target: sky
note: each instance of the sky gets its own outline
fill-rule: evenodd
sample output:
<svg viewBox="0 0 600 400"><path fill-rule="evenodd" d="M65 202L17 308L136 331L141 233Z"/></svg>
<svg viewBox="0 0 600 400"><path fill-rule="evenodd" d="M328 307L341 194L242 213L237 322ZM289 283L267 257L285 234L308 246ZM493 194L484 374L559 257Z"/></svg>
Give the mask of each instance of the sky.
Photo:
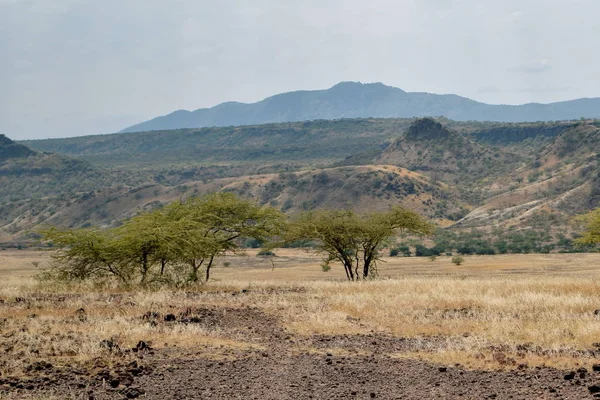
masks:
<svg viewBox="0 0 600 400"><path fill-rule="evenodd" d="M180 109L194 110L228 101L254 102L277 93L298 90L326 89L342 81L379 82L413 92L451 93L494 104L544 103L584 97L600 97L599 67L600 61L600 0L133 0L0 0L0 132L13 139L79 136L115 132L133 124Z"/></svg>

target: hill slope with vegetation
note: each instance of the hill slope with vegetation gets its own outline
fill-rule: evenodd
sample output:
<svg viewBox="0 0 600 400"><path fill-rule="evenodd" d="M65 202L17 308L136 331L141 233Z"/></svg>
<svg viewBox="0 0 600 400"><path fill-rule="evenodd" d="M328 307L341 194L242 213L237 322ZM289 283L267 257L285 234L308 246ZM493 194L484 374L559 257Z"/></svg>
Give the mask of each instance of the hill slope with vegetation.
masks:
<svg viewBox="0 0 600 400"><path fill-rule="evenodd" d="M424 119L367 119L303 122L252 126L130 133L23 142L17 144L5 138L0 154L13 154L0 162L0 182L3 188L0 198L0 242L26 238L26 233L45 223L68 227L111 226L144 210L162 207L172 201L217 191L231 192L292 214L320 208L334 209L385 210L394 205L400 205L420 213L443 227L488 229L492 226L519 229L544 225L539 221L554 221L549 229L571 231L571 216L592 209L600 204L600 185L598 159L600 124L596 120L513 124Z"/></svg>

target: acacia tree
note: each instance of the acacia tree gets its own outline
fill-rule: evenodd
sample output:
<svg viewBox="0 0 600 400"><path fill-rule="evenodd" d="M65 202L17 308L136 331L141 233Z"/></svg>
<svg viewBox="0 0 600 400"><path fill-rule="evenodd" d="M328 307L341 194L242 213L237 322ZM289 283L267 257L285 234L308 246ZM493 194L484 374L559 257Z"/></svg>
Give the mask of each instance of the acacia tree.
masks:
<svg viewBox="0 0 600 400"><path fill-rule="evenodd" d="M577 244L588 245L595 245L600 244L600 208L583 215L578 217L577 220L584 225L584 229L583 236L577 240Z"/></svg>
<svg viewBox="0 0 600 400"><path fill-rule="evenodd" d="M363 280L377 275L377 264L381 256L380 250L388 243L391 238L403 232L422 235L430 235L434 227L417 214L399 207L394 207L388 212L357 214L352 211L336 211L322 210L305 213L291 223L285 236L285 241L289 243L300 240L317 240L317 248L326 255L324 261L327 265L333 261L338 261L343 265L347 278L351 281Z"/></svg>
<svg viewBox="0 0 600 400"><path fill-rule="evenodd" d="M209 279L212 266L215 258L228 252L235 252L239 250L242 238L250 238L265 241L280 233L283 227L284 221L282 213L269 206L260 206L249 201L241 199L231 193L215 193L199 198L191 198L187 202L173 205L167 212L181 217L171 217L179 222L183 229L178 247L180 251L180 257L190 265L190 281L199 281L199 270L203 268L205 282Z"/></svg>
<svg viewBox="0 0 600 400"><path fill-rule="evenodd" d="M106 230L92 229L62 229L51 228L41 232L45 240L52 241L56 248L51 276L61 280L90 279L109 276L116 277L122 284L130 284L137 277L142 285L158 280L168 280L164 276L168 270L178 271L187 266L189 282L207 281L215 258L229 252L238 252L243 238L252 238L264 241L280 233L284 223L283 214L269 206L262 207L229 193L217 193L198 198L191 198L184 202L176 202L162 209L140 214L126 221L120 227ZM200 271L205 272L201 278Z"/></svg>
<svg viewBox="0 0 600 400"><path fill-rule="evenodd" d="M134 273L130 268L123 267L122 259L123 253L115 238L114 232L109 230L89 229L60 229L52 227L41 231L45 240L51 241L59 250L52 255L52 269L46 272L46 277L61 281L70 281L114 277L123 284L129 284Z"/></svg>
<svg viewBox="0 0 600 400"><path fill-rule="evenodd" d="M160 209L140 214L127 221L121 226L115 229L115 240L119 247L121 263L137 270L140 276L140 283L144 285L153 274L159 277L163 276L169 263L175 262L179 237L182 235L181 229L164 210ZM152 271L159 266L159 271Z"/></svg>

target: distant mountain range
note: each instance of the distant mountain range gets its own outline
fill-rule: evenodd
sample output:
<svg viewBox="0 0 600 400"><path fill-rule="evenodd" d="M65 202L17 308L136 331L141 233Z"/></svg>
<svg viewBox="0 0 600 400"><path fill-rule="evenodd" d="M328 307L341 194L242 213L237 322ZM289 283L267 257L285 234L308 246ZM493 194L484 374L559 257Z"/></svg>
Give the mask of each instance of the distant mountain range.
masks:
<svg viewBox="0 0 600 400"><path fill-rule="evenodd" d="M443 95L415 92L406 92L401 89L378 83L363 84L358 82L342 82L326 90L302 91L290 92L276 95L255 103L226 102L211 108L200 109L193 111L181 110L126 128L120 132L139 132L143 131L220 126L233 126L326 119L359 118L373 117L382 118L405 118L435 116L441 116L458 121L478 121L523 122L570 120L582 118L600 118L600 98L585 98L547 104L532 103L521 105L490 105L455 95Z"/></svg>

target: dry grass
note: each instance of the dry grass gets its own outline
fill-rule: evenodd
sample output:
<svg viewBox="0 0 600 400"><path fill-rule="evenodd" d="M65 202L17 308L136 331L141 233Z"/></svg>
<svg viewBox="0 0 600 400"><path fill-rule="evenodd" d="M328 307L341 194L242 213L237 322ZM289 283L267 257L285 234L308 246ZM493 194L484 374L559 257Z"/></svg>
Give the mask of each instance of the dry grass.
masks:
<svg viewBox="0 0 600 400"><path fill-rule="evenodd" d="M9 356L0 361L0 372L17 371L38 358L67 363L111 356L98 343L109 338L124 348L134 346L139 340L150 341L156 348L177 346L186 349L201 349L202 353L217 357L237 349L260 349L261 345L243 336L199 325L161 324L154 326L140 317L146 312L175 313L190 307L256 307L276 316L290 333L299 337L321 334L329 335L378 333L395 336L422 339L421 348L393 355L399 357L417 357L447 364L460 363L466 366L484 368L511 368L520 363L553 365L567 367L590 364L595 360L585 352L600 340L600 318L593 313L600 308L600 254L469 257L464 265L456 267L445 256L432 263L427 259L390 259L379 268L383 279L361 283L346 283L338 267L327 273L321 272L317 255L297 250L281 249L273 262L253 255L227 258L233 266L217 268L214 273L215 281L193 293L167 290L155 292L98 292L92 289L39 288L28 278L34 270L31 260L45 262L46 254L27 252L0 252L0 298L6 301L0 305L0 350ZM250 289L245 295L231 296L231 290ZM85 308L85 318L81 321L75 311ZM15 302L16 297L23 297L27 301Z"/></svg>

